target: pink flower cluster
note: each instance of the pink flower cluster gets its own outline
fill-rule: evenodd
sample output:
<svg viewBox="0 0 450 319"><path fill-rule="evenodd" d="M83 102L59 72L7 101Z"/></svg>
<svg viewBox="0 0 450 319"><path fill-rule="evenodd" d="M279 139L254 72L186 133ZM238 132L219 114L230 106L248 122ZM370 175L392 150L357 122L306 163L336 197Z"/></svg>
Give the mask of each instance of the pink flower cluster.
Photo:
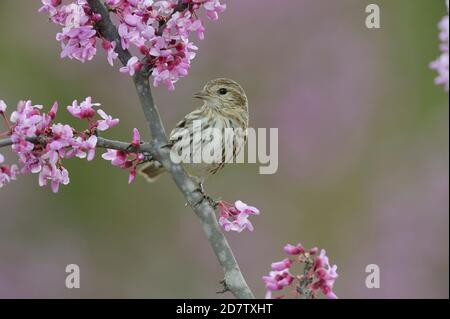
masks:
<svg viewBox="0 0 450 319"><path fill-rule="evenodd" d="M96 121L94 119L96 112L93 107L101 104L94 103L89 96L80 105L76 100L67 108L69 113L78 119L87 119L88 129L84 131L77 131L72 127L66 124L54 123L58 108L56 101L48 113L42 113L42 105L33 105L31 101L19 101L17 108L10 116L10 123L4 115L9 130L5 135L10 136L12 143L12 149L18 156L18 166L2 167L2 174L0 186L9 181L15 179L18 173L24 174L31 173L39 174L39 186L45 186L49 181L53 192L58 192L60 184L67 185L69 181L69 174L61 160L75 157L84 158L90 161L94 158L97 141L96 131L108 129L118 124L119 120L113 119L101 110L96 111L103 118ZM5 107L1 107L3 116Z"/></svg>
<svg viewBox="0 0 450 319"><path fill-rule="evenodd" d="M42 0L43 5L38 12L47 12L52 22L63 27L61 32L57 33L56 38L61 44L62 49L61 58L69 57L71 59L76 59L84 63L87 60L91 60L97 54L96 43L96 36L97 32L94 28L94 25L101 17L92 13L85 0L72 1L66 5L62 5L62 0Z"/></svg>
<svg viewBox="0 0 450 319"><path fill-rule="evenodd" d="M430 64L431 69L435 70L438 74L435 80L436 85L443 85L448 92L449 90L449 17L448 13L449 7L449 0L446 1L447 9L447 16L443 17L439 24L440 33L439 37L441 42L440 48L441 50L441 54L439 58Z"/></svg>
<svg viewBox="0 0 450 319"><path fill-rule="evenodd" d="M311 298L317 298L320 291L329 299L336 299L337 297L332 290L335 282L338 276L337 271L337 265L330 266L325 250L322 250L318 256L318 248L313 248L308 251L305 250L301 244L294 245L288 244L284 247L284 251L292 258L287 258L279 262L273 263L271 266L272 270L269 275L262 278L267 290L266 298L271 299L274 291L280 291L287 287L294 286L294 290L275 298L283 298L290 295L298 297ZM289 272L296 263L303 267L301 275L294 276Z"/></svg>
<svg viewBox="0 0 450 319"><path fill-rule="evenodd" d="M138 129L134 128L133 133L133 138L130 147L130 152L126 152L117 150L108 149L107 152L102 155L102 158L111 162L112 165L119 168L129 170L129 174L128 183L131 184L134 180L136 176L137 172L137 166L145 160L145 156L141 153L133 152L133 149L137 149L141 144L140 135Z"/></svg>
<svg viewBox="0 0 450 319"><path fill-rule="evenodd" d="M8 165L2 165L4 162L4 157L0 152L0 188L7 184L12 180L15 180L18 173L18 169L17 165L14 164L10 166Z"/></svg>
<svg viewBox="0 0 450 319"><path fill-rule="evenodd" d="M260 211L255 207L249 206L241 201L236 201L234 205L229 204L223 201L218 202L220 215L219 220L219 224L226 232L232 231L241 232L247 228L250 232L254 229L252 224L248 218L252 215L259 215Z"/></svg>
<svg viewBox="0 0 450 319"><path fill-rule="evenodd" d="M120 72L127 73L133 76L145 63L152 71L155 87L162 83L170 89L174 89L174 85L181 77L186 76L190 67L191 61L195 57L197 48L189 39L192 33L196 33L199 39L203 39L205 29L202 22L198 17L197 12L200 8L204 9L208 18L212 20L218 20L218 15L227 8L217 0L105 0L105 4L118 22L118 29L121 43L109 42L93 27L102 17L93 13L86 0L73 0L64 5L61 0L42 0L43 5L38 11L48 13L51 21L58 25L62 26L62 31L56 35L62 47L61 58L67 57L84 62L93 58L97 52L96 46L97 38L102 41L102 48L105 50L108 62L112 65L117 56L115 49L117 45L121 45L123 49L129 49L133 45L142 55L142 59L134 56L128 61L127 65L121 68Z"/></svg>

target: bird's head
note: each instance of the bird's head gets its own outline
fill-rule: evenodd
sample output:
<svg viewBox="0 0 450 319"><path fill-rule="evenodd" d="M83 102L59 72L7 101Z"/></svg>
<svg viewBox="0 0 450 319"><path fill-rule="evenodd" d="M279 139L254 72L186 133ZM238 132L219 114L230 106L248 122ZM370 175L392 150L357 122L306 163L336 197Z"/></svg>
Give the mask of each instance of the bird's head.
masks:
<svg viewBox="0 0 450 319"><path fill-rule="evenodd" d="M217 110L225 108L240 109L247 110L248 104L248 100L246 95L242 87L236 82L232 80L223 78L213 80L209 81L204 87L203 90L194 95L194 97L203 100L205 106L213 108Z"/></svg>

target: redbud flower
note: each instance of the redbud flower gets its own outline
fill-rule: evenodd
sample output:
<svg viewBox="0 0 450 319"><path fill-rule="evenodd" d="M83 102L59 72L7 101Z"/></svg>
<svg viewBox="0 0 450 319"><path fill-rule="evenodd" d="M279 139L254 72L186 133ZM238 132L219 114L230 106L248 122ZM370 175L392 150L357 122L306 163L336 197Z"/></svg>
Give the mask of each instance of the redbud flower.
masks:
<svg viewBox="0 0 450 319"><path fill-rule="evenodd" d="M114 65L114 60L118 58L118 54L115 52L116 44L115 42L110 42L106 40L105 39L102 45L107 55L107 59L108 63L112 66Z"/></svg>
<svg viewBox="0 0 450 319"><path fill-rule="evenodd" d="M259 215L260 213L258 209L252 206L247 205L241 201L236 201L234 206L223 201L220 201L219 204L220 217L219 218L219 224L226 232L232 231L241 232L246 229L253 231L253 227L252 223L248 220L249 216L254 215Z"/></svg>
<svg viewBox="0 0 450 319"><path fill-rule="evenodd" d="M12 180L16 180L17 175L19 174L19 170L17 166L17 165L14 164L10 166L6 165L1 165L2 164L4 163L4 156L0 153L0 188L7 184Z"/></svg>
<svg viewBox="0 0 450 319"><path fill-rule="evenodd" d="M98 120L96 125L98 130L100 131L104 131L117 125L117 123L118 125L120 120L118 119L114 119L109 115L106 114L103 110L99 109L97 112L101 117L104 120Z"/></svg>
<svg viewBox="0 0 450 319"><path fill-rule="evenodd" d="M227 8L218 0L183 0L184 7L180 8L177 0L154 1L150 0L106 0L105 2L110 12L118 23L118 30L120 41L109 43L94 26L101 18L90 10L86 0L72 0L63 5L60 0L42 0L42 6L38 11L49 14L50 20L62 29L56 36L62 47L61 58L66 57L84 62L92 59L97 54L96 45L99 38L109 64L113 65L113 61L117 58L116 45L121 45L123 49L135 49L144 56L140 58L134 56L120 72L132 75L142 66L139 61L147 61L156 86L162 83L170 89L174 90L174 84L182 77L187 75L191 62L195 57L196 46L191 43L189 37L195 32L201 41L204 37L205 28L196 11L203 8L206 12L207 17L212 20L218 20L218 15Z"/></svg>
<svg viewBox="0 0 450 319"><path fill-rule="evenodd" d="M272 292L277 291L279 291L291 285L295 278L289 273L289 270L284 270L282 271L271 271L268 276L263 276L262 279L265 285L267 290L266 295L266 299L272 299Z"/></svg>
<svg viewBox="0 0 450 319"><path fill-rule="evenodd" d="M54 103L51 109L48 114L48 115L50 119L50 121L55 119L58 109L58 102L54 102Z"/></svg>
<svg viewBox="0 0 450 319"><path fill-rule="evenodd" d="M263 276L262 279L267 289L266 298L272 299L274 291L280 291L289 286L294 286L292 290L275 298L282 298L290 295L299 297L312 298L317 298L319 292L329 299L336 299L337 297L332 290L335 281L338 277L336 265L330 266L325 250L322 249L317 257L317 247L306 252L301 244L294 245L288 244L284 248L285 252L292 256L296 256L295 260L287 258L280 262L272 263L271 267L272 269L268 276ZM295 264L299 264L302 268L301 274L297 276L290 275L291 268Z"/></svg>
<svg viewBox="0 0 450 319"><path fill-rule="evenodd" d="M107 152L102 154L102 158L106 160L110 161L113 166L121 167L121 168L125 166L125 164L127 161L127 155L126 153L121 151L108 149Z"/></svg>
<svg viewBox="0 0 450 319"><path fill-rule="evenodd" d="M63 167L58 168L56 165L44 165L39 175L39 186L43 186L47 185L47 181L51 181L51 188L54 193L58 192L60 184L68 185L70 181L68 171Z"/></svg>
<svg viewBox="0 0 450 319"><path fill-rule="evenodd" d="M292 255L296 255L303 254L305 251L302 245L300 243L295 246L290 244L287 244L284 248L284 250L287 254Z"/></svg>
<svg viewBox="0 0 450 319"><path fill-rule="evenodd" d="M100 106L100 104L98 103L92 103L92 99L91 97L87 97L79 106L77 100L73 101L72 105L68 106L67 108L70 114L77 118L82 119L86 119L91 118L95 116L95 110L92 108L95 106Z"/></svg>
<svg viewBox="0 0 450 319"><path fill-rule="evenodd" d="M271 266L272 270L277 271L282 271L290 268L292 264L292 262L291 260L286 258L282 261L274 263L273 262Z"/></svg>
<svg viewBox="0 0 450 319"><path fill-rule="evenodd" d="M82 159L86 158L89 162L94 159L96 146L98 140L96 136L92 134L86 141L83 137L78 137L72 141L71 145L71 149L70 149L65 153L65 157L68 158L77 157Z"/></svg>
<svg viewBox="0 0 450 319"><path fill-rule="evenodd" d="M439 36L441 43L440 47L441 51L441 55L434 61L430 64L430 68L436 71L438 75L435 80L436 85L443 85L446 91L450 90L449 89L449 14L443 17L439 24L440 33ZM449 9L449 0L446 1L447 9L447 14Z"/></svg>
<svg viewBox="0 0 450 319"><path fill-rule="evenodd" d="M102 154L102 158L111 162L112 165L119 168L129 170L129 174L128 183L131 184L135 179L137 172L137 166L144 161L144 155L140 153L135 153L132 148L129 153L121 151L108 149L106 153ZM130 146L137 148L141 144L139 131L135 128L133 131L133 135L132 142Z"/></svg>
<svg viewBox="0 0 450 319"><path fill-rule="evenodd" d="M129 178L128 180L128 184L131 184L135 179L137 174L137 170L136 167L132 167L130 170Z"/></svg>
<svg viewBox="0 0 450 319"><path fill-rule="evenodd" d="M221 13L226 10L226 5L224 4L222 5L219 0L208 0L204 5L204 6L207 12L207 16L212 20L217 20L218 18L218 14ZM201 1L195 0L193 1L195 2L199 2Z"/></svg>
<svg viewBox="0 0 450 319"><path fill-rule="evenodd" d="M137 147L139 146L141 142L140 139L140 134L137 128L134 128L133 131L133 133L132 146Z"/></svg>
<svg viewBox="0 0 450 319"><path fill-rule="evenodd" d="M76 100L67 109L70 114L79 119L88 119L89 126L87 130L79 131L67 124L53 123L57 113L58 105L56 101L48 113L42 113L42 105L33 105L31 101L19 101L17 108L11 115L11 129L9 133L12 143L12 151L18 155L18 165L0 166L0 185L2 186L10 181L15 179L20 170L21 174L32 173L39 174L39 185L44 186L50 182L51 188L54 192L58 192L60 184L66 185L70 182L69 173L62 164L63 160L74 157L85 158L90 161L94 158L97 141L95 134L97 126L93 119L96 113L93 107L101 104L93 103L89 96L79 105ZM105 117L99 123L99 127L103 130L118 124L118 119L114 120L103 112L99 112ZM4 161L3 155L0 160ZM37 143L30 140L39 141Z"/></svg>
<svg viewBox="0 0 450 319"><path fill-rule="evenodd" d="M129 73L130 76L134 76L135 72L141 68L141 66L142 66L137 57L133 56L128 60L127 65L121 68L120 67L120 72L123 73Z"/></svg>
<svg viewBox="0 0 450 319"><path fill-rule="evenodd" d="M7 107L6 103L2 100L0 100L0 113L4 113L5 112Z"/></svg>

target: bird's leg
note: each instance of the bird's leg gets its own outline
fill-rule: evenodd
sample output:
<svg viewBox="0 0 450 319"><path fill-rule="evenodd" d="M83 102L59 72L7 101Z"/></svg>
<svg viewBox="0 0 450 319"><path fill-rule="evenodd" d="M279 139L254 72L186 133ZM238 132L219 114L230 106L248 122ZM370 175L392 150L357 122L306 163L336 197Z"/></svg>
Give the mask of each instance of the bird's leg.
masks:
<svg viewBox="0 0 450 319"><path fill-rule="evenodd" d="M211 206L215 209L217 208L218 204L218 200L215 200L211 197L205 193L204 182L203 178L202 180L201 178L199 182L198 180L198 185L199 187L195 190L200 193L201 193L202 197L195 205L196 206L200 204L203 200L207 200Z"/></svg>
<svg viewBox="0 0 450 319"><path fill-rule="evenodd" d="M225 279L223 279L220 283L222 286L222 290L215 293L219 294L223 294L230 291L229 287L228 286Z"/></svg>
<svg viewBox="0 0 450 319"><path fill-rule="evenodd" d="M206 194L204 186L204 179L201 179L200 183L199 181L200 192L202 193L203 197L203 199L207 200L211 206L215 209L217 207L218 203L218 202L208 195Z"/></svg>

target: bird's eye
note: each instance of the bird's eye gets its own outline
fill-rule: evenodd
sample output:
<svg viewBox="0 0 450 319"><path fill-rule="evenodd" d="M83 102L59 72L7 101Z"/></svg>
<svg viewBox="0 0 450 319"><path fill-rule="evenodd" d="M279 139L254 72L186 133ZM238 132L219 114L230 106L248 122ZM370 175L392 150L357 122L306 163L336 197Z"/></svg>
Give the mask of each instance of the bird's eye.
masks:
<svg viewBox="0 0 450 319"><path fill-rule="evenodd" d="M218 91L218 92L220 95L224 95L228 93L228 90L225 88L220 88Z"/></svg>

